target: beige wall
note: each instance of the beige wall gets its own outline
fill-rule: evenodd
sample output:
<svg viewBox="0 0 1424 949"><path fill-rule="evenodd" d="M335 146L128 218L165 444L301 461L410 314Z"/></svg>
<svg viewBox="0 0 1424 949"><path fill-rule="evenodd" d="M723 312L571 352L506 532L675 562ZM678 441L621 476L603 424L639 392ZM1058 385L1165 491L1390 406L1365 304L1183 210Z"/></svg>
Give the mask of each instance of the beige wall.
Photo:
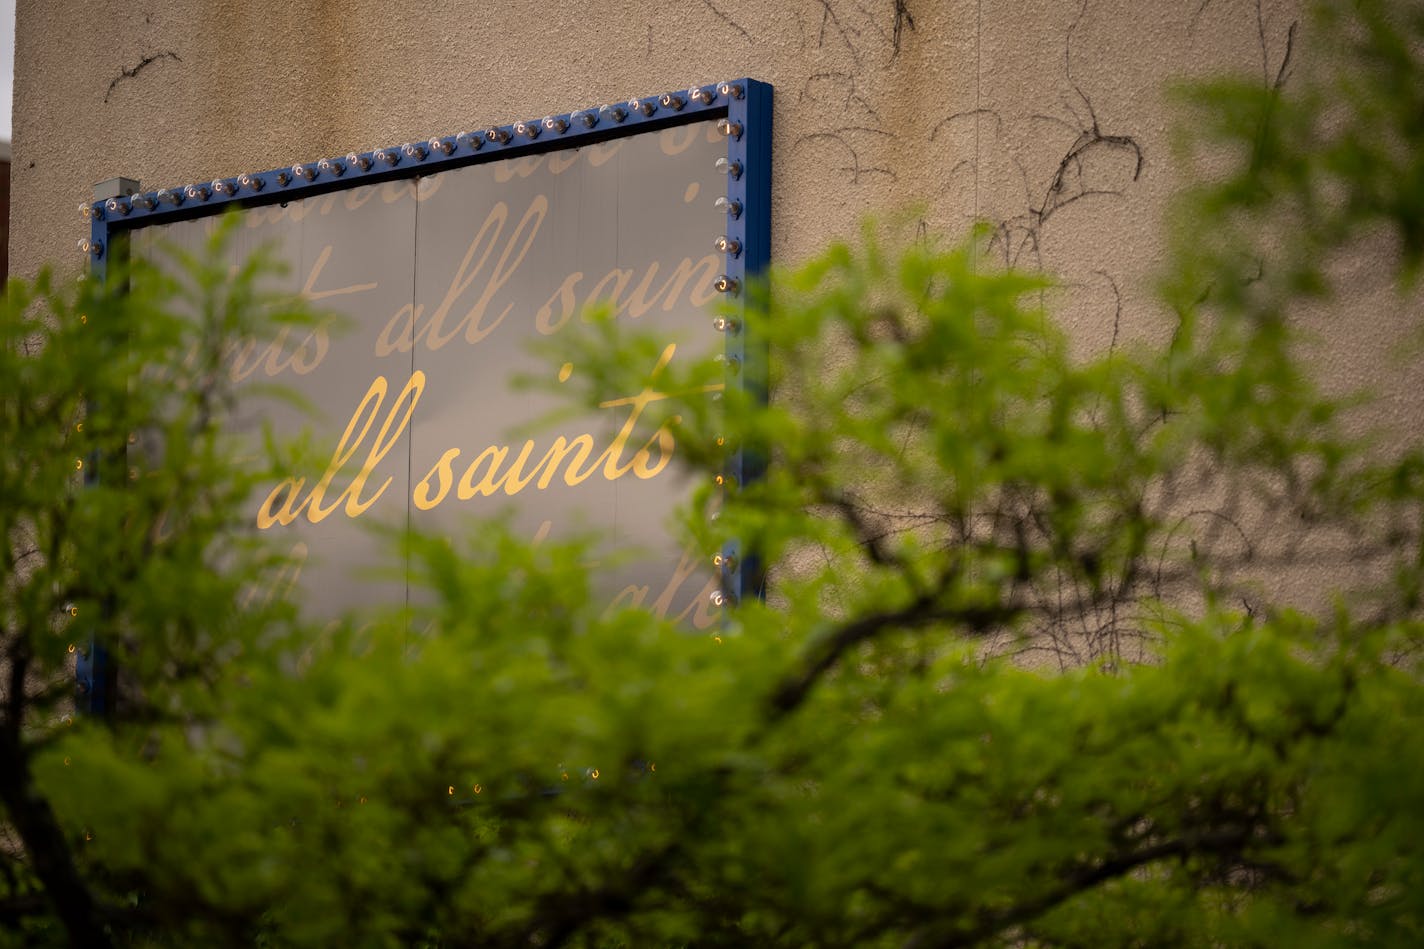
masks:
<svg viewBox="0 0 1424 949"><path fill-rule="evenodd" d="M1274 80L1299 11L1291 0L690 0L681 3L583 0L410 0L384 3L271 0L18 0L11 256L14 273L30 274L45 260L80 266L74 244L88 229L75 210L95 182L122 174L153 188L194 182L557 112L745 75L776 86L773 256L790 263L854 228L863 214L920 204L929 227L956 230L981 217L1003 225L1009 258L1059 275L1055 306L1085 352L1167 328L1150 288L1164 251L1161 222L1174 182L1166 82L1227 71ZM1385 397L1375 416L1415 434L1424 415L1424 372L1392 358L1399 328L1418 314L1396 300L1377 266L1366 260L1352 277L1356 293L1345 313L1319 318L1320 357L1338 389L1370 384ZM1124 136L1132 145L1091 144L1097 135ZM1302 27L1296 62L1315 39Z"/></svg>

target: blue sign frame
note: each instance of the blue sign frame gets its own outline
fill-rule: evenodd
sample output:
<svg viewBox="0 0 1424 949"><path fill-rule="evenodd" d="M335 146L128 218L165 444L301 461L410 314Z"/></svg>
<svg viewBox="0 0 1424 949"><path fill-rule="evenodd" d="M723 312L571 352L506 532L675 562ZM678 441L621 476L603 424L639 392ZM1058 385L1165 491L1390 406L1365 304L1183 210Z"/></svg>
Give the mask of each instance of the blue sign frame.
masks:
<svg viewBox="0 0 1424 949"><path fill-rule="evenodd" d="M715 243L724 255L724 276L716 286L727 295L732 315L723 319L727 385L766 398L763 360L744 330L748 281L762 274L770 261L772 86L744 78L600 106L379 149L181 187L146 190L119 178L118 194L84 206L91 225L90 237L79 245L90 257L90 275L104 280L113 243L132 229L217 214L229 207L255 207L314 196L358 185L413 177L465 166L580 146L714 118L726 141L726 194L718 203L726 211L726 227ZM761 570L754 556L743 556L734 542L714 556L721 580L720 602L730 606L745 597L762 595ZM81 702L89 711L102 712L108 707L109 664L101 643L91 642L88 657L77 666ZM722 483L741 486L761 476L766 457L752 446L729 446Z"/></svg>

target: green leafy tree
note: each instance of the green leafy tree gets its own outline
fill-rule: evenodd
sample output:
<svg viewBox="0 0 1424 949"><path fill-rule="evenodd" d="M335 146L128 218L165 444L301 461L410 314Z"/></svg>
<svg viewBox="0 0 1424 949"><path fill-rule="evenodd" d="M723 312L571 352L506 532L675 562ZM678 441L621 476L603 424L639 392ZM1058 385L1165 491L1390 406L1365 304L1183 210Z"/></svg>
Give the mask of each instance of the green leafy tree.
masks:
<svg viewBox="0 0 1424 949"><path fill-rule="evenodd" d="M314 635L281 606L242 599L266 555L239 545L232 512L251 486L215 432L224 402L205 366L229 333L248 333L254 284L196 264L179 308L137 276L128 296L13 293L5 311L5 642L0 913L15 944L250 945L882 945L1418 944L1424 934L1424 695L1419 681L1424 455L1409 431L1372 441L1347 435L1350 406L1322 396L1301 359L1292 314L1335 293L1332 262L1383 233L1405 291L1424 253L1421 14L1364 3L1322 16L1341 41L1333 59L1289 89L1222 83L1190 94L1201 120L1196 154L1240 162L1183 198L1182 233L1163 292L1174 322L1164 344L1081 361L1037 304L1042 278L993 269L975 240L948 249L875 231L773 278L745 327L767 347L772 399L681 403L680 457L713 480L727 444L770 453L763 480L697 497L688 525L710 551L735 538L773 565L768 602L741 602L715 637L689 636L640 613L593 610L578 545L528 546L495 525L464 541L405 538L431 597L430 634L408 643L398 614ZM125 672L126 704L110 722L66 719L67 648L92 630L113 647ZM1316 537L1349 539L1332 568L1339 588L1322 611L1273 594L1278 577L1322 564ZM592 397L642 388L631 368L653 363L623 349L579 362ZM164 433L134 480L121 471L81 489L76 463L118 457L129 432ZM708 363L659 385L693 391L725 371ZM145 365L175 367L135 388Z"/></svg>

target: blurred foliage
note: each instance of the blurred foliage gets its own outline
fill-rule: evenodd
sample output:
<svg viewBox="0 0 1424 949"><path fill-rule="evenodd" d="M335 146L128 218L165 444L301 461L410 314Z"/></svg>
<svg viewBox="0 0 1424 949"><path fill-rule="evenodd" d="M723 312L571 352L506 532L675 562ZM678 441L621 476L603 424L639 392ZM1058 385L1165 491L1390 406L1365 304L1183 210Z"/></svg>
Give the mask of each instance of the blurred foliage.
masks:
<svg viewBox="0 0 1424 949"><path fill-rule="evenodd" d="M192 260L181 283L136 270L127 293L12 284L3 312L4 705L0 710L0 944L91 945L1418 945L1424 934L1424 705L1419 660L1424 464L1416 431L1356 439L1304 367L1292 315L1337 291L1333 265L1382 233L1393 237L1379 266L1411 288L1423 248L1421 8L1368 2L1320 14L1332 46L1277 84L1220 83L1192 92L1191 154L1216 169L1185 197L1164 296L1174 322L1164 341L1077 360L1039 304L1043 278L993 269L976 239L947 248L874 227L757 289L742 330L765 351L769 404L740 392L649 407L681 415L678 455L711 485L734 448L768 460L762 480L697 497L687 527L709 551L734 538L774 567L767 602L743 601L715 636L690 636L641 613L594 610L578 546L523 543L495 524L466 540L404 539L431 596L432 635L408 642L400 615L310 631L281 603L248 595L269 559L237 529L236 508L272 469L235 458L219 431L230 398L214 368L225 341L309 317L257 298L255 276ZM96 635L124 669L120 708L109 721L70 718L71 656ZM598 346L598 323L578 345L588 399L641 389L657 340ZM724 379L725 364L668 366L664 391L695 391Z"/></svg>

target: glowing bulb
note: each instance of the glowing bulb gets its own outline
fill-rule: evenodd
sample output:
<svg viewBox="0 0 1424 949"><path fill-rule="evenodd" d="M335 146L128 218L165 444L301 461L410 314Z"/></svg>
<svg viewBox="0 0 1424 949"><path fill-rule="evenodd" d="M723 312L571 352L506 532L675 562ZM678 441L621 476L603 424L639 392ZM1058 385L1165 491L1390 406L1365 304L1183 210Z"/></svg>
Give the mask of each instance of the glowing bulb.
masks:
<svg viewBox="0 0 1424 949"><path fill-rule="evenodd" d="M665 93L659 97L659 103L662 107L667 108L675 112L680 111L683 107L685 103L681 97L673 93Z"/></svg>
<svg viewBox="0 0 1424 949"><path fill-rule="evenodd" d="M716 160L714 166L717 171L724 173L734 180L739 179L742 173L742 166L740 162L730 160L725 157L721 157Z"/></svg>
<svg viewBox="0 0 1424 949"><path fill-rule="evenodd" d="M744 94L743 88L738 84L724 82L718 85L717 89L718 93L730 99L735 99L740 100Z"/></svg>
<svg viewBox="0 0 1424 949"><path fill-rule="evenodd" d="M721 134L734 140L739 140L742 134L743 129L741 124L726 118L717 120L717 131Z"/></svg>
<svg viewBox="0 0 1424 949"><path fill-rule="evenodd" d="M448 156L454 151L455 147L454 141L445 139L438 136L434 136L429 139L428 144L432 151L437 151Z"/></svg>
<svg viewBox="0 0 1424 949"><path fill-rule="evenodd" d="M454 786L448 786L447 793L449 796L453 796L455 790Z"/></svg>
<svg viewBox="0 0 1424 949"><path fill-rule="evenodd" d="M644 100L635 98L629 100L626 107L631 111L639 112L646 117L649 117L655 113L657 109L657 104L651 100Z"/></svg>
<svg viewBox="0 0 1424 949"><path fill-rule="evenodd" d="M264 180L259 176L245 173L238 177L237 182L239 187L248 189L254 192L260 192L265 184Z"/></svg>
<svg viewBox="0 0 1424 949"><path fill-rule="evenodd" d="M77 605L70 605L67 610L71 617L77 617L79 611Z"/></svg>
<svg viewBox="0 0 1424 949"><path fill-rule="evenodd" d="M716 99L716 93L714 88L710 87L693 86L688 91L689 99L702 105L709 105Z"/></svg>
<svg viewBox="0 0 1424 949"><path fill-rule="evenodd" d="M132 195L129 200L132 207L138 208L147 211L151 211L155 206L155 200L144 193Z"/></svg>
<svg viewBox="0 0 1424 949"><path fill-rule="evenodd" d="M589 774L592 779L597 780L600 776L599 769L595 768L590 770Z"/></svg>
<svg viewBox="0 0 1424 949"><path fill-rule="evenodd" d="M167 189L161 189L156 192L156 197L159 202L167 204L174 207L180 206L183 202L183 194L179 191Z"/></svg>
<svg viewBox="0 0 1424 949"><path fill-rule="evenodd" d="M734 277L723 275L717 278L713 285L714 289L718 292L731 294L735 294L738 290L740 285L738 280Z"/></svg>
<svg viewBox="0 0 1424 949"><path fill-rule="evenodd" d="M333 177L339 177L344 174L345 168L341 161L325 158L318 161L317 168L319 173L329 175Z"/></svg>
<svg viewBox="0 0 1424 949"><path fill-rule="evenodd" d="M739 240L726 236L720 236L713 241L715 249L734 258L740 255L741 245Z"/></svg>
<svg viewBox="0 0 1424 949"><path fill-rule="evenodd" d="M86 239L78 240L77 245L80 251L88 255L97 258L102 255L102 242L95 240Z"/></svg>
<svg viewBox="0 0 1424 949"><path fill-rule="evenodd" d="M187 198L198 201L204 201L208 200L210 193L207 187L200 185L189 185L184 189L184 193Z"/></svg>
<svg viewBox="0 0 1424 949"><path fill-rule="evenodd" d="M627 113L623 106L613 104L602 106L599 110L600 119L605 117L616 123L622 123L626 117Z"/></svg>
<svg viewBox="0 0 1424 949"><path fill-rule="evenodd" d="M211 183L211 190L216 194L227 196L233 196L236 192L236 187L235 183L226 179L214 179Z"/></svg>
<svg viewBox="0 0 1424 949"><path fill-rule="evenodd" d="M511 136L510 132L503 128L495 127L486 130L485 135L486 139L492 143L501 145L506 143L510 140Z"/></svg>
<svg viewBox="0 0 1424 949"><path fill-rule="evenodd" d="M714 590L709 598L713 606L720 607L729 607L735 605L735 598L730 594L720 590Z"/></svg>
<svg viewBox="0 0 1424 949"><path fill-rule="evenodd" d="M125 216L130 213L131 207L128 201L121 197L109 198L105 203L105 210L109 213Z"/></svg>
<svg viewBox="0 0 1424 949"><path fill-rule="evenodd" d="M90 221L102 219L102 215L98 207L87 202L84 202L79 205L79 210L83 218Z"/></svg>
<svg viewBox="0 0 1424 949"><path fill-rule="evenodd" d="M67 646L68 653L73 654L75 653L77 648L75 644L71 643Z"/></svg>
<svg viewBox="0 0 1424 949"><path fill-rule="evenodd" d="M568 121L559 116L549 116L542 119L542 124L545 129L558 134L562 134L568 129L569 125Z"/></svg>
<svg viewBox="0 0 1424 949"><path fill-rule="evenodd" d="M317 171L315 167L306 165L298 162L291 167L291 171L294 177L301 178L309 182L313 180L317 176Z"/></svg>
<svg viewBox="0 0 1424 949"><path fill-rule="evenodd" d="M394 149L385 149L376 153L376 157L385 164L392 167L396 166L400 160L400 153Z"/></svg>
<svg viewBox="0 0 1424 949"><path fill-rule="evenodd" d="M742 210L742 206L740 202L723 196L724 197L718 197L714 203L714 207L718 210L725 212L730 218L735 219L739 217Z"/></svg>
<svg viewBox="0 0 1424 949"><path fill-rule="evenodd" d="M598 125L599 117L596 112L590 110L586 110L575 113L572 117L573 120L588 130Z"/></svg>
<svg viewBox="0 0 1424 949"><path fill-rule="evenodd" d="M372 163L370 158L364 155L354 152L346 154L346 163L362 172L367 172L370 168Z"/></svg>
<svg viewBox="0 0 1424 949"><path fill-rule="evenodd" d="M401 151L403 155L416 161L423 161L426 156L426 151L424 147L418 143L409 142L401 145Z"/></svg>
<svg viewBox="0 0 1424 949"><path fill-rule="evenodd" d="M482 784L476 783L472 785L472 790L474 794L478 795L482 793Z"/></svg>
<svg viewBox="0 0 1424 949"><path fill-rule="evenodd" d="M528 138L532 140L537 138L540 132L539 123L520 121L514 125L515 134Z"/></svg>

